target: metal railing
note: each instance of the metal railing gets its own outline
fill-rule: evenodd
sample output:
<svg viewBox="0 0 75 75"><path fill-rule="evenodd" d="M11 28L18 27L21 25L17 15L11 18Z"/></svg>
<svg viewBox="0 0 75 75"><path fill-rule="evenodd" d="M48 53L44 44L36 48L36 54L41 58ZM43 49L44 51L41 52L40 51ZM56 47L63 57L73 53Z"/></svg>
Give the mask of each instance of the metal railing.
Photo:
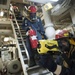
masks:
<svg viewBox="0 0 75 75"><path fill-rule="evenodd" d="M17 44L18 51L20 60L21 60L23 70L24 74L25 75L29 75L27 73L27 69L28 65L25 65L21 52L20 47L18 42L17 37L14 26L12 20L11 21L10 19L11 23L14 33ZM24 47L28 60L28 64L29 63L29 59L30 60L28 52L26 47L22 36L21 33L18 23L16 19L14 11L13 10L14 20L16 23L19 33L19 34L21 37L22 43Z"/></svg>

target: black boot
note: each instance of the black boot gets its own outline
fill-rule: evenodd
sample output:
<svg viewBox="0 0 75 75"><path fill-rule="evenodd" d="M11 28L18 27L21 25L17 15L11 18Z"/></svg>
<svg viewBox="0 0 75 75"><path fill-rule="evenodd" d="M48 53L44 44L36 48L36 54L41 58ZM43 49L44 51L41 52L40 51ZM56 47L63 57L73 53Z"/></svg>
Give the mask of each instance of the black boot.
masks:
<svg viewBox="0 0 75 75"><path fill-rule="evenodd" d="M29 67L32 67L36 65L36 63L34 59L35 58L31 58L30 60Z"/></svg>

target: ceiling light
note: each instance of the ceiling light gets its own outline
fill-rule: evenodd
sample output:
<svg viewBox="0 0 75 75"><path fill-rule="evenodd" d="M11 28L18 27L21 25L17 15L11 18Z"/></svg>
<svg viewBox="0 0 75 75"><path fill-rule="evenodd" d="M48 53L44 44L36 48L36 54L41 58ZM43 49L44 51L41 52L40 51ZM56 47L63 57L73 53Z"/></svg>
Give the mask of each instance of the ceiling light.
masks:
<svg viewBox="0 0 75 75"><path fill-rule="evenodd" d="M4 14L4 12L2 10L0 13L1 18Z"/></svg>
<svg viewBox="0 0 75 75"><path fill-rule="evenodd" d="M9 41L9 37L5 37L4 40L5 42Z"/></svg>
<svg viewBox="0 0 75 75"><path fill-rule="evenodd" d="M4 46L3 48L8 48Z"/></svg>

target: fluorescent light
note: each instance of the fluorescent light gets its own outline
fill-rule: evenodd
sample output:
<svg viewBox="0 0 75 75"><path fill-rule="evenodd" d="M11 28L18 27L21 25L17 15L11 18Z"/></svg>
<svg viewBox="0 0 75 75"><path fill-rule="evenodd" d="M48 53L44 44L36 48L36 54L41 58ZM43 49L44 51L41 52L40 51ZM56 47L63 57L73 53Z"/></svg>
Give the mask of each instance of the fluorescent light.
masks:
<svg viewBox="0 0 75 75"><path fill-rule="evenodd" d="M4 46L3 48L8 48Z"/></svg>
<svg viewBox="0 0 75 75"><path fill-rule="evenodd" d="M5 37L4 40L5 42L9 41L9 37Z"/></svg>
<svg viewBox="0 0 75 75"><path fill-rule="evenodd" d="M4 14L4 12L2 10L0 13L1 18Z"/></svg>

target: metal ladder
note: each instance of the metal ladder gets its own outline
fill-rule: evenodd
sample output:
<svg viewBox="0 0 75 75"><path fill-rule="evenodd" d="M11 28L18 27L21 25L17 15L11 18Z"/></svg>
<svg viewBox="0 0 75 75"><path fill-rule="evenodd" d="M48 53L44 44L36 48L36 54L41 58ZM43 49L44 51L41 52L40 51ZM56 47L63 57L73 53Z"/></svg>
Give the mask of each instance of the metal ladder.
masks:
<svg viewBox="0 0 75 75"><path fill-rule="evenodd" d="M53 74L49 74L51 73L46 69L43 68L38 65L32 67L28 67L29 59L28 51L27 50L25 44L25 39L26 37L25 32L26 31L22 30L22 21L21 17L17 16L16 12L15 14L14 12L14 17L16 18L11 21L12 23L12 25L14 33L17 43L18 51L19 57L21 62L24 75L51 75Z"/></svg>

